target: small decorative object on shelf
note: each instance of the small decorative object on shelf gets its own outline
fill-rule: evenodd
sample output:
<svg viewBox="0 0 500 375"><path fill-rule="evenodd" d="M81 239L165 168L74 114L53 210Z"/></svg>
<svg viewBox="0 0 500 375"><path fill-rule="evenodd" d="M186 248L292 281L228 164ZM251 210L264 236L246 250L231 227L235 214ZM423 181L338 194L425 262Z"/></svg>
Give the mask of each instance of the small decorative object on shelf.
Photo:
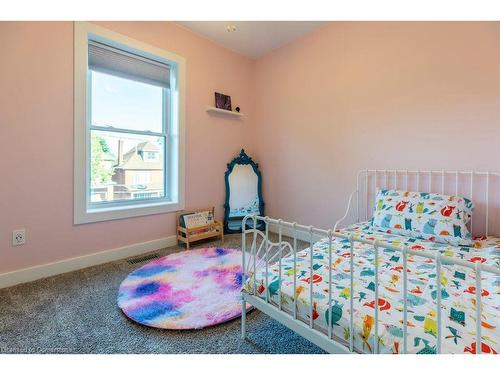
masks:
<svg viewBox="0 0 500 375"><path fill-rule="evenodd" d="M240 112L240 108L238 105L235 109L237 113L238 112L239 113Z"/></svg>
<svg viewBox="0 0 500 375"><path fill-rule="evenodd" d="M231 97L227 95L221 93L215 92L215 104L216 108L223 109L223 110L232 111L231 101Z"/></svg>
<svg viewBox="0 0 500 375"><path fill-rule="evenodd" d="M224 242L223 227L221 222L214 220L214 207L202 209L188 210L181 211L177 215L177 220L178 224L177 233L177 240L186 243L186 249L189 250L191 242L214 237L220 237L223 245Z"/></svg>

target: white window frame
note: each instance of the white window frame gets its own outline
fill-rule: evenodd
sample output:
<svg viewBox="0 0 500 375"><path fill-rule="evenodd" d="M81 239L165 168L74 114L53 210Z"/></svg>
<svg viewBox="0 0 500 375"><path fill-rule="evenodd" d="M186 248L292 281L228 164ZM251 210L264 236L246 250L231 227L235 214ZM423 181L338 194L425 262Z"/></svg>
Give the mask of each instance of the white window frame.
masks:
<svg viewBox="0 0 500 375"><path fill-rule="evenodd" d="M185 185L185 132L184 128L185 114L185 58L144 43L88 22L74 22L74 224L80 224L126 218L179 211L184 209ZM90 103L89 96L88 61L88 43L89 39L101 42L114 47L125 49L143 56L167 63L171 67L170 88L172 107L170 111L170 132L165 145L166 149L173 153L165 154L166 165L165 178L169 192L168 197L151 200L135 201L122 201L100 207L90 204L89 184L90 178L89 160L90 156L90 129L88 116Z"/></svg>

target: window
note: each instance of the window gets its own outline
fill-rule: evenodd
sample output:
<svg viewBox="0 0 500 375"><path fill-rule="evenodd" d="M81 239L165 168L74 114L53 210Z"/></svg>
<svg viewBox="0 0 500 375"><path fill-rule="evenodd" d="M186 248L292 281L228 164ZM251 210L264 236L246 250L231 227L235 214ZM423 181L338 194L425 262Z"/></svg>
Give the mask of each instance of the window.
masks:
<svg viewBox="0 0 500 375"><path fill-rule="evenodd" d="M158 157L158 153L156 152L147 152L146 155L146 160L151 161L156 161Z"/></svg>
<svg viewBox="0 0 500 375"><path fill-rule="evenodd" d="M177 56L120 35L85 22L76 22L75 27L75 224L173 211L183 209L183 112L183 82L184 60Z"/></svg>
<svg viewBox="0 0 500 375"><path fill-rule="evenodd" d="M134 180L134 184L136 185L147 186L151 181L151 172L145 171L133 171Z"/></svg>

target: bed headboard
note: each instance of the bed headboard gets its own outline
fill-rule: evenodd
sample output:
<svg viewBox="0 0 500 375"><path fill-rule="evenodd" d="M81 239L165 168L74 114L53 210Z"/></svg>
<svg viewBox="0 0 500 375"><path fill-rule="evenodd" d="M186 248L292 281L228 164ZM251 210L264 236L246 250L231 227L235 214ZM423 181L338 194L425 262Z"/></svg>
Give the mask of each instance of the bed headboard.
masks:
<svg viewBox="0 0 500 375"><path fill-rule="evenodd" d="M377 188L384 188L462 196L471 199L475 206L469 228L474 236L489 235L495 235L500 236L500 172L429 170L386 170L366 169L358 172L354 204L354 214L357 222L371 219Z"/></svg>

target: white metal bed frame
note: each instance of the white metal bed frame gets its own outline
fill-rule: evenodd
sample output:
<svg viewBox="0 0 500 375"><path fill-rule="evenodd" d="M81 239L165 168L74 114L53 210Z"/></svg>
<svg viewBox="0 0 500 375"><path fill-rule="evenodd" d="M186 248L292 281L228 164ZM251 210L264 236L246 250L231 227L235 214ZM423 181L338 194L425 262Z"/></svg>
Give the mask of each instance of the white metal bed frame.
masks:
<svg viewBox="0 0 500 375"><path fill-rule="evenodd" d="M241 333L243 340L246 336L246 321L247 303L283 324L329 353L354 353L353 314L350 312L349 329L349 343L333 335L331 323L326 332L313 325L313 279L312 275L313 251L310 251L309 267L310 271L309 299L310 305L309 323L297 316L296 279L294 277L294 301L293 312L285 311L281 305L281 258L293 254L295 268L297 257L297 240L307 235L312 250L315 236L327 237L329 241L328 260L332 265L332 238L348 239L350 243L350 290L353 291L354 277L354 242L373 245L376 260L380 248L390 249L402 253L403 279L403 354L407 353L407 297L408 293L407 270L407 256L411 255L434 260L436 265L436 273L441 274L442 255L438 252L416 251L404 246L394 246L386 242L377 240L371 241L336 232L337 226L347 220L355 199L355 219L358 223L363 217L368 219L370 214L370 179L374 188L381 186L389 189L391 176L394 183L391 188L409 190L413 178L415 187L414 191L420 191L423 177L427 176L427 191L436 194L433 184L435 176L440 176L440 193L459 195L464 188L462 182L464 175L469 178L468 185L469 197L473 199L477 176L481 176L484 183L485 209L485 221L484 234L489 235L490 209L490 194L491 180L496 177L500 183L500 172L455 171L383 170L369 169L358 172L356 190L350 194L345 215L335 223L334 229L326 230L256 215L248 215L243 219L242 244L242 257L243 285L248 277L253 284L253 291L257 290L255 274L258 267L265 266L266 272L266 291L268 284L268 266L274 262L279 263L278 288L278 303L271 302L267 292L265 298L242 290L242 310ZM481 354L481 295L482 291L481 272L487 272L500 276L500 268L485 265L480 262L473 263L459 259L446 257L446 265L459 265L474 270L476 277L476 353ZM440 277L436 277L437 299L437 334L436 353L441 353L442 326L441 321L441 288ZM378 301L379 285L378 286L379 269L378 262L374 262L375 301ZM378 338L379 308L376 302L374 308L374 337ZM329 271L328 306L332 308L332 271L330 267ZM269 225L277 227L278 239L276 243L269 240ZM265 233L256 229L257 219L265 222ZM447 180L451 176L454 187L453 193L447 192ZM283 230L291 235L293 244L282 240ZM246 249L246 238L249 234L253 236L250 251ZM374 339L373 353L378 353L378 339ZM352 313L354 293L350 293L349 304ZM252 220L253 227L247 228L247 220ZM404 185L399 183L403 174ZM257 247L257 237L262 239ZM365 193L365 201L360 197ZM361 208L364 202L367 209ZM381 176L384 181L378 181Z"/></svg>

